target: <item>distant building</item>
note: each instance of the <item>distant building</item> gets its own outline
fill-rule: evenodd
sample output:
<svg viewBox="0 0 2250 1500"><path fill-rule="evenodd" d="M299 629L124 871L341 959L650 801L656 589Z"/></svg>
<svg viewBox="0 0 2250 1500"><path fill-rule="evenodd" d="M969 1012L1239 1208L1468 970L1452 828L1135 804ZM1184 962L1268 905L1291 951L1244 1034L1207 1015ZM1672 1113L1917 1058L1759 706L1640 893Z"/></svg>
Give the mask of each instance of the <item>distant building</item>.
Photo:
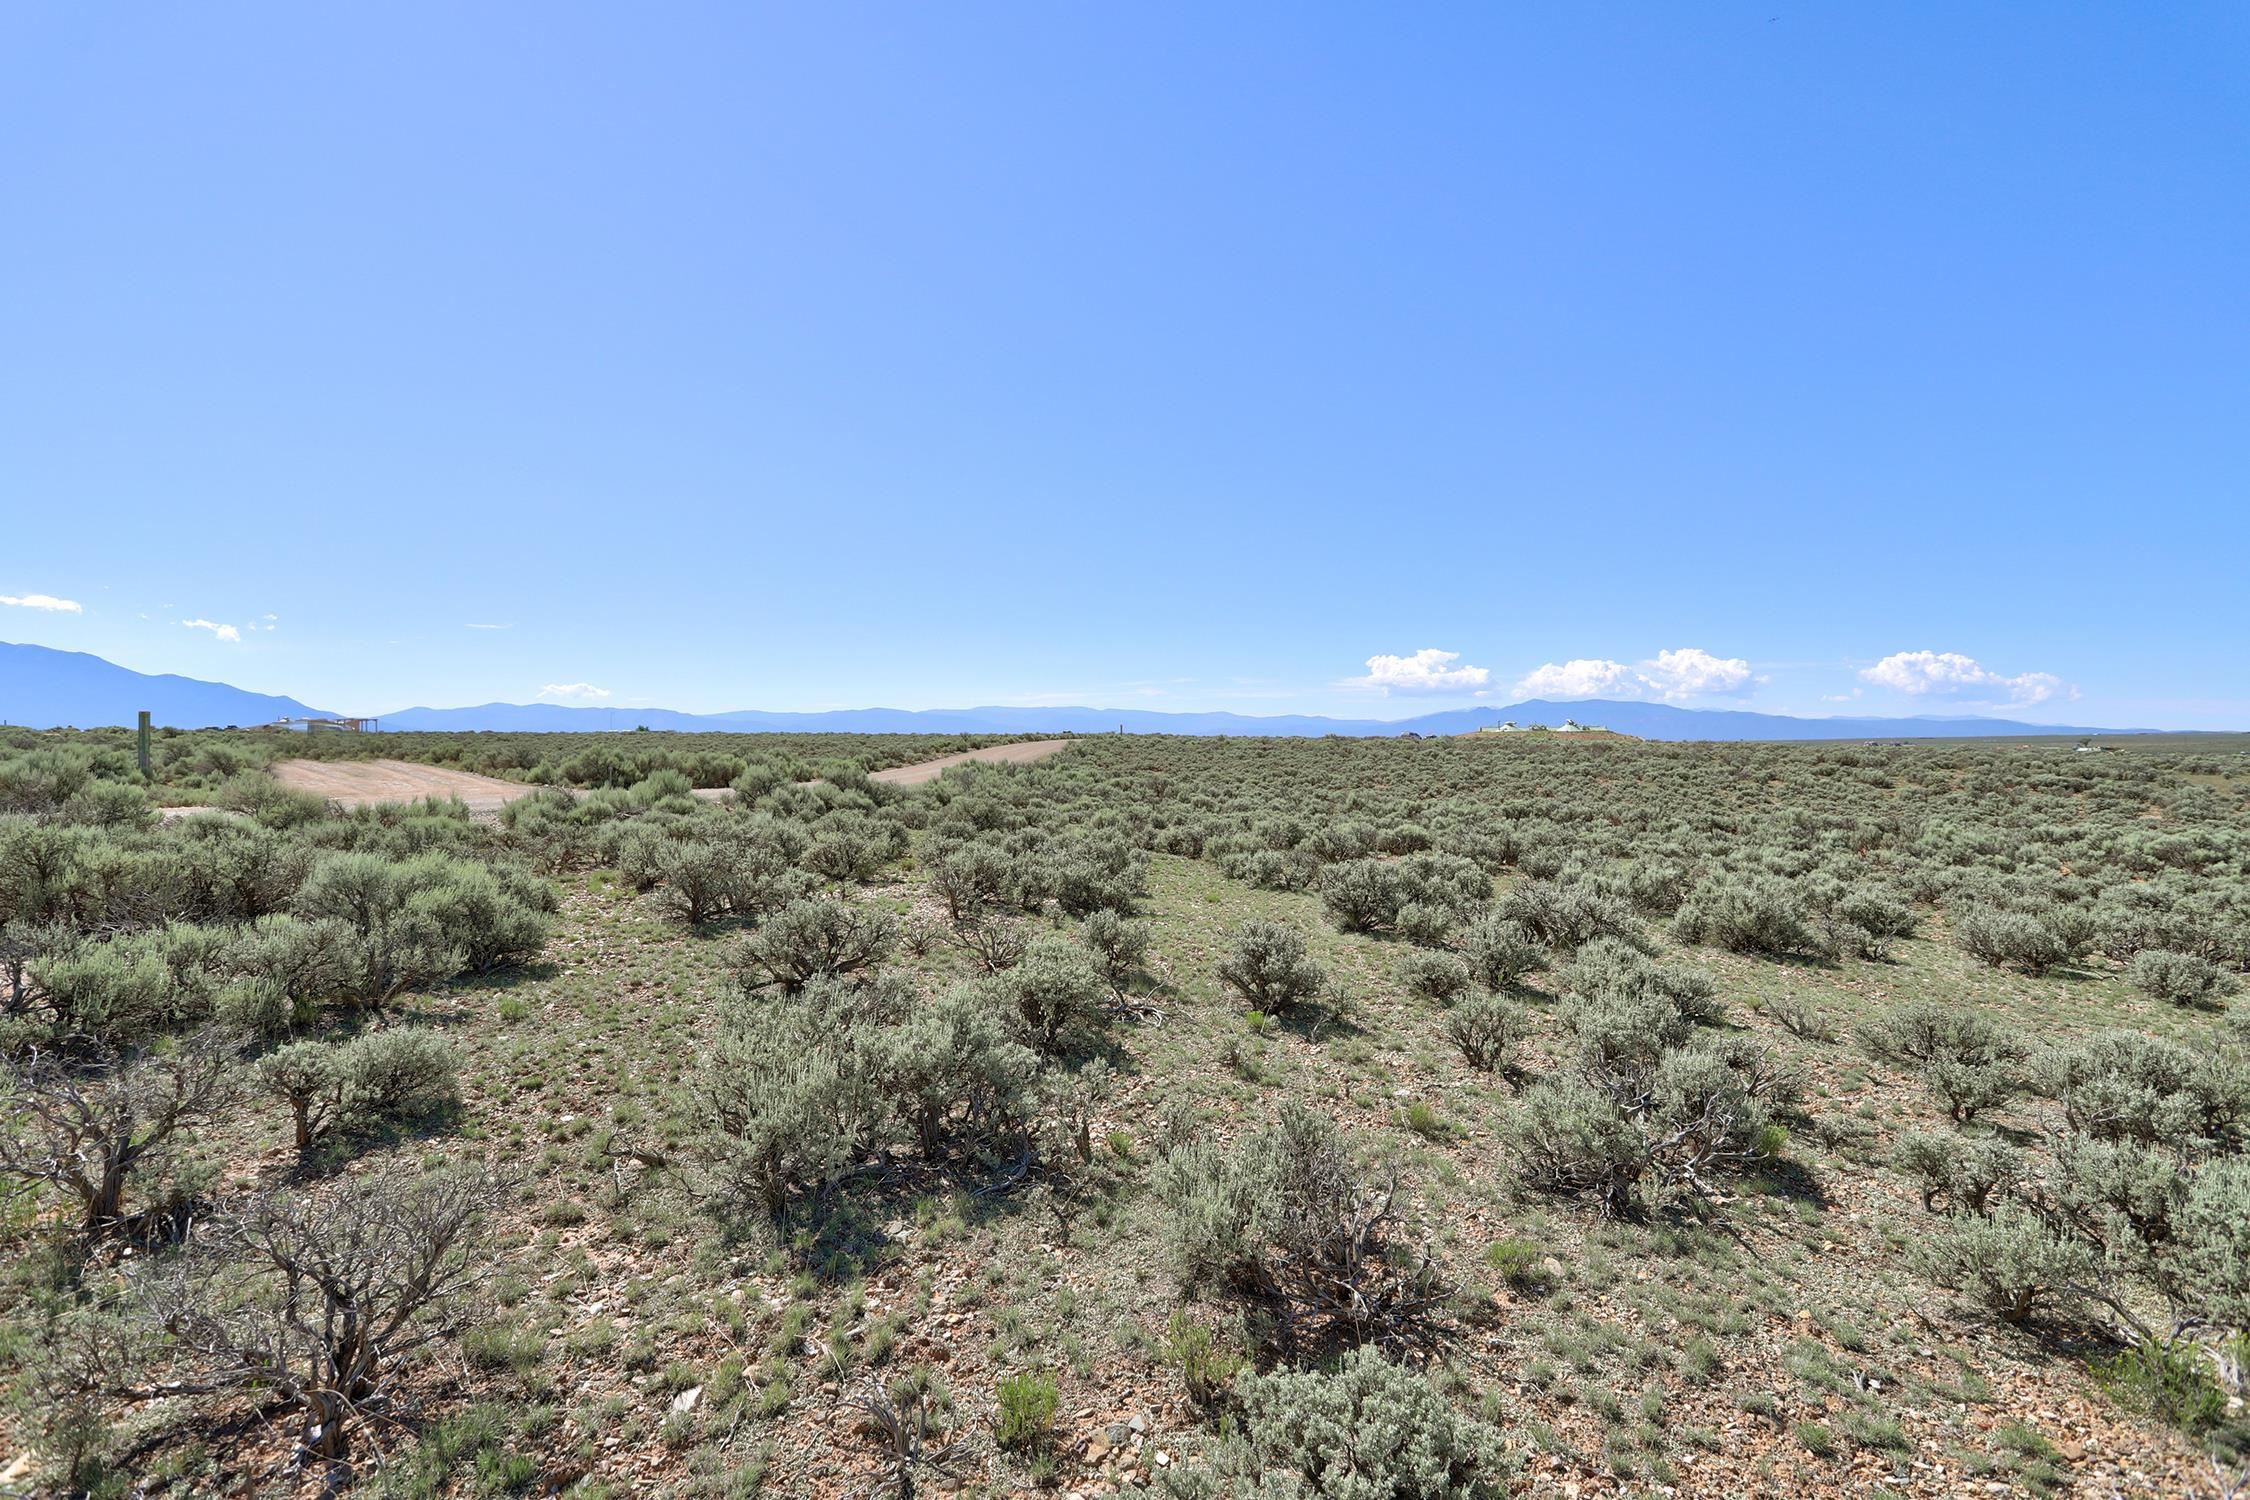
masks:
<svg viewBox="0 0 2250 1500"><path fill-rule="evenodd" d="M285 717L260 727L268 729L305 733L324 732L349 733L362 733L375 732L378 722L376 718L299 718Z"/></svg>

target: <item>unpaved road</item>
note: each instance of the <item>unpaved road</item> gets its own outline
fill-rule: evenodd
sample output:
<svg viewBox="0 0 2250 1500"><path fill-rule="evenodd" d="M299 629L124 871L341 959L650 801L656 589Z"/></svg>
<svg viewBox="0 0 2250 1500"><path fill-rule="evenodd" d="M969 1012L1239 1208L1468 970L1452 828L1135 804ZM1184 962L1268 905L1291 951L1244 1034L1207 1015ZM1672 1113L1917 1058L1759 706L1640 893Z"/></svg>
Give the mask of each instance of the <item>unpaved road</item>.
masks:
<svg viewBox="0 0 2250 1500"><path fill-rule="evenodd" d="M388 759L365 761L323 761L299 759L276 762L270 771L283 785L327 799L349 809L378 804L408 802L427 797L459 797L474 813L494 813L510 802L540 789L530 784L497 779L436 766ZM1048 757L1069 745L1068 739L1002 744L872 773L871 780L909 787L931 781L953 766L972 761L1024 764ZM692 794L703 800L720 801L732 795L725 789L698 789ZM166 817L185 815L195 809L165 809Z"/></svg>
<svg viewBox="0 0 2250 1500"><path fill-rule="evenodd" d="M458 797L474 812L495 812L502 806L539 789L529 784L507 781L429 765L387 759L368 761L332 761L294 760L276 762L270 771L285 786L328 799L348 809L377 804L413 801L425 797Z"/></svg>
<svg viewBox="0 0 2250 1500"><path fill-rule="evenodd" d="M868 777L872 781L902 786L919 785L935 779L949 768L971 761L1022 764L1034 762L1059 752L1070 744L1070 740L1014 742L950 755L927 761L875 772Z"/></svg>

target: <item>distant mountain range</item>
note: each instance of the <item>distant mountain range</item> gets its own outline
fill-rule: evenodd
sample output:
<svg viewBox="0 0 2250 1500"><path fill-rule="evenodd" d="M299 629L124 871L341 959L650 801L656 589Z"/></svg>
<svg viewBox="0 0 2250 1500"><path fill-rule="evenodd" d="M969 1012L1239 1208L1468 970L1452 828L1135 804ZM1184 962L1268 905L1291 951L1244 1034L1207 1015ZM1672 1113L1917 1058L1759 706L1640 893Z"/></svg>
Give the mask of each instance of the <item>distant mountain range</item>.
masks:
<svg viewBox="0 0 2250 1500"><path fill-rule="evenodd" d="M29 645L0 643L0 723L42 728L132 725L143 708L159 726L191 728L268 723L283 717L334 717L291 698L254 693L227 685L172 675L152 675L135 672L93 655Z"/></svg>
<svg viewBox="0 0 2250 1500"><path fill-rule="evenodd" d="M1977 717L1851 718L1812 719L1741 711L1687 709L1665 704L1598 700L1530 700L1504 706L1446 710L1401 720L1343 719L1299 715L1249 716L1224 712L1171 712L1136 709L986 707L914 711L875 708L808 713L751 711L693 714L668 710L493 704L454 709L413 708L382 716L381 728L399 731L595 731L613 728L713 732L1000 733L1108 733L1309 737L1313 736L1458 735L1505 722L1557 725L1567 719L1646 739L1731 741L1932 738L2008 735L2074 735L2139 732L2044 725Z"/></svg>
<svg viewBox="0 0 2250 1500"><path fill-rule="evenodd" d="M1732 710L1691 709L1643 702L1533 700L1502 706L1453 709L1397 720L1168 712L1137 709L987 707L914 711L875 708L807 713L744 711L698 714L668 710L495 703L463 708L410 708L381 716L380 728L398 732L589 732L638 729L698 732L1012 733L1136 733L1185 735L1308 736L1456 735L1503 722L1559 724L1567 719L1653 740L1792 740L1937 738L2138 733L2142 731L2028 723L1980 717L1806 718ZM88 654L0 643L0 722L36 727L130 725L145 707L160 725L182 728L262 724L284 717L333 717L295 700L182 677L142 675Z"/></svg>

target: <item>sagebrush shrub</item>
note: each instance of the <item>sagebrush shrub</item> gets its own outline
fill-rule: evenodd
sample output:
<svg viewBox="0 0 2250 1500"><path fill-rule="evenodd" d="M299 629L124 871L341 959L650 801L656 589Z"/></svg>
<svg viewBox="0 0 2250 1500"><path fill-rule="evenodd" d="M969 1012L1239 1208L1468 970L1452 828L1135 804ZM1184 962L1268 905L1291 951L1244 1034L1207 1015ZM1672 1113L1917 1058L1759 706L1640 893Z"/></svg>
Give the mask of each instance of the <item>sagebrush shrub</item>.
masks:
<svg viewBox="0 0 2250 1500"><path fill-rule="evenodd" d="M1498 993L1519 988L1527 976L1543 966L1544 955L1535 939L1519 922L1489 912L1470 924L1460 935L1460 950L1474 981L1489 992Z"/></svg>
<svg viewBox="0 0 2250 1500"><path fill-rule="evenodd" d="M2151 997L2184 1006L2216 1004L2232 995L2240 986L2235 978L2205 956L2148 948L2134 954L2127 969L2130 983Z"/></svg>
<svg viewBox="0 0 2250 1500"><path fill-rule="evenodd" d="M1973 906L1957 915L1954 922L1956 941L1970 956L1994 968L2013 963L2029 973L2038 974L2069 959L2069 951L2063 941L2036 917L2025 913Z"/></svg>
<svg viewBox="0 0 2250 1500"><path fill-rule="evenodd" d="M1703 882L1677 909L1672 930L1684 941L1711 945L1737 952L1773 955L1822 952L1825 946L1806 919L1803 903L1788 882L1771 876L1725 876Z"/></svg>
<svg viewBox="0 0 2250 1500"><path fill-rule="evenodd" d="M1936 1092L1954 1119L1964 1122L2012 1098L2021 1089L2028 1048L1992 1019L1976 1011L1924 1002L1893 1013L1863 1028L1862 1038L1869 1051L1880 1059L1911 1068Z"/></svg>
<svg viewBox="0 0 2250 1500"><path fill-rule="evenodd" d="M1508 1493L1513 1470L1502 1434L1490 1425L1461 1413L1426 1378L1395 1365L1374 1350L1364 1348L1346 1356L1334 1373L1279 1371L1245 1374L1235 1381L1241 1404L1240 1433L1216 1454L1217 1467L1236 1481L1231 1493L1249 1500L1494 1500Z"/></svg>
<svg viewBox="0 0 2250 1500"><path fill-rule="evenodd" d="M1159 1164L1155 1185L1170 1214L1172 1255L1180 1280L1187 1288L1224 1287L1251 1298L1271 1321L1275 1342L1287 1354L1329 1338L1400 1346L1420 1339L1445 1298L1428 1251L1403 1240L1396 1169L1361 1170L1334 1122L1285 1100L1272 1130L1243 1139L1229 1149L1203 1137L1174 1142Z"/></svg>
<svg viewBox="0 0 2250 1500"><path fill-rule="evenodd" d="M1498 995L1476 995L1462 1001L1446 1012L1440 1027L1471 1066L1486 1072L1508 1070L1529 1026L1523 1006Z"/></svg>
<svg viewBox="0 0 2250 1500"><path fill-rule="evenodd" d="M2055 1229L2025 1206L2003 1201L1990 1214L1953 1217L1941 1230L1916 1242L1912 1255L1925 1274L1940 1285L1961 1291L2004 1322L2020 1325L2043 1312L2064 1310L2078 1302L2081 1288L2096 1281L2095 1253L2084 1243Z"/></svg>
<svg viewBox="0 0 2250 1500"><path fill-rule="evenodd" d="M738 956L738 978L746 988L776 986L792 992L817 979L850 976L879 965L887 957L896 937L896 923L886 912L837 900L795 900L768 919L744 944Z"/></svg>
<svg viewBox="0 0 2250 1500"><path fill-rule="evenodd" d="M1146 925L1126 919L1114 910L1104 908L1092 912L1085 921L1081 935L1102 979L1112 990L1122 993L1145 972L1151 936Z"/></svg>
<svg viewBox="0 0 2250 1500"><path fill-rule="evenodd" d="M1097 1031L1106 1019L1107 989L1092 954L1066 937L1048 932L1031 940L1021 962L1000 979L1032 1043L1047 1053L1060 1053L1073 1033Z"/></svg>
<svg viewBox="0 0 2250 1500"><path fill-rule="evenodd" d="M1409 993L1420 999L1449 1006L1470 988L1471 977L1467 966L1460 957L1451 953L1434 951L1421 951L1409 955L1399 966L1399 979Z"/></svg>
<svg viewBox="0 0 2250 1500"><path fill-rule="evenodd" d="M1218 965L1218 977L1253 1007L1271 1013L1281 1013L1317 994L1325 982L1325 971L1308 955L1302 935L1286 925L1254 919L1243 924L1235 933L1230 954Z"/></svg>

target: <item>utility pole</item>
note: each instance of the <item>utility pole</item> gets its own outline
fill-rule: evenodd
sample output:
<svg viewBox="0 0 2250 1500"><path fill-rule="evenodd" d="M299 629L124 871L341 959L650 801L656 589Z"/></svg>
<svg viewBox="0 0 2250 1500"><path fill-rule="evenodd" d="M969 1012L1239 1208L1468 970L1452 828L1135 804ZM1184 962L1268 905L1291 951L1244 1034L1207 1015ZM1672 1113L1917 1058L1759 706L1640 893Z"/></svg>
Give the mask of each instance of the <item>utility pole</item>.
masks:
<svg viewBox="0 0 2250 1500"><path fill-rule="evenodd" d="M151 717L150 711L144 709L138 712L137 729L137 759L139 772L145 780L151 778L150 751Z"/></svg>

